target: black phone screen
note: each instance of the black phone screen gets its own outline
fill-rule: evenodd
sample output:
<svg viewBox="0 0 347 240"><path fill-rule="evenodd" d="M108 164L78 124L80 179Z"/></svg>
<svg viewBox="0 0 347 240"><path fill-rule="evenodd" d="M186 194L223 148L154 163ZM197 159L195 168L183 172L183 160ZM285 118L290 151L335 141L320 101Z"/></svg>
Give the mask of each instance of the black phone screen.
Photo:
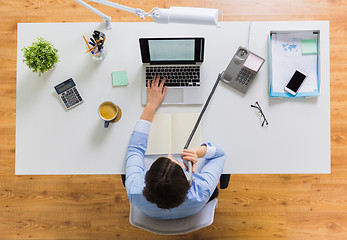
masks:
<svg viewBox="0 0 347 240"><path fill-rule="evenodd" d="M293 92L297 92L303 82L306 77L307 76L298 71L296 71L288 83L286 87L293 91Z"/></svg>

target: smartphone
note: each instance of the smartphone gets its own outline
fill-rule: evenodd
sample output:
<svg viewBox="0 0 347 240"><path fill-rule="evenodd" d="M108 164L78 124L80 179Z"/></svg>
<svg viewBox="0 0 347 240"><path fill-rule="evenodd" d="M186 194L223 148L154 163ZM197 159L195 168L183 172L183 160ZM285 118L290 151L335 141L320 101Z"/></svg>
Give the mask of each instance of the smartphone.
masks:
<svg viewBox="0 0 347 240"><path fill-rule="evenodd" d="M284 90L289 93L293 95L296 95L302 84L306 78L307 77L307 73L300 69L296 69L295 73L293 75L288 83L285 87Z"/></svg>

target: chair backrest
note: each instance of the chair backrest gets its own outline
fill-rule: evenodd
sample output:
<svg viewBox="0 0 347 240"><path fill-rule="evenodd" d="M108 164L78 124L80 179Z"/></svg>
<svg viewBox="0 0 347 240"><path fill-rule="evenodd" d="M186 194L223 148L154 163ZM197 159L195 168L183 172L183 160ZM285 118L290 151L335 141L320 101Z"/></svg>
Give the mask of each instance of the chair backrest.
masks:
<svg viewBox="0 0 347 240"><path fill-rule="evenodd" d="M202 210L194 215L183 218L175 219L157 219L151 218L143 214L137 207L130 203L130 213L129 222L134 226L145 230L151 232L158 234L167 235L175 235L188 233L208 226L212 224L214 219L214 215L215 209L217 206L218 200L219 199L215 198L204 206Z"/></svg>

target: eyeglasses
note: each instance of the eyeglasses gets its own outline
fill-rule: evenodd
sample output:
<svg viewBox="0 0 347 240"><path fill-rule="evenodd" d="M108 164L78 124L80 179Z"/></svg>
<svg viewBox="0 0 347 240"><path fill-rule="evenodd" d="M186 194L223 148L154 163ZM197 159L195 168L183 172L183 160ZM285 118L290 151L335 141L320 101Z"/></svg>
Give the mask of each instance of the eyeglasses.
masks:
<svg viewBox="0 0 347 240"><path fill-rule="evenodd" d="M268 125L268 122L258 102L255 102L255 105L251 105L251 107L256 108L258 110L258 114L260 118L263 118L263 121L261 126L262 126L263 128L264 124Z"/></svg>

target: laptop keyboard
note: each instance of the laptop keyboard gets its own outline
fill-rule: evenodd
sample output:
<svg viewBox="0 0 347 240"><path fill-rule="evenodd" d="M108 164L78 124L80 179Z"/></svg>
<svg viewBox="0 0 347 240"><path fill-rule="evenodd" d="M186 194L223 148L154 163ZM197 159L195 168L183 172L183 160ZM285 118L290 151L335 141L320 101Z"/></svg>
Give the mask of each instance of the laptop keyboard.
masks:
<svg viewBox="0 0 347 240"><path fill-rule="evenodd" d="M161 78L166 77L165 85L168 87L196 87L200 86L200 66L171 66L165 67L162 66L158 67L146 67L146 88L149 82L150 83L155 75L160 75Z"/></svg>

